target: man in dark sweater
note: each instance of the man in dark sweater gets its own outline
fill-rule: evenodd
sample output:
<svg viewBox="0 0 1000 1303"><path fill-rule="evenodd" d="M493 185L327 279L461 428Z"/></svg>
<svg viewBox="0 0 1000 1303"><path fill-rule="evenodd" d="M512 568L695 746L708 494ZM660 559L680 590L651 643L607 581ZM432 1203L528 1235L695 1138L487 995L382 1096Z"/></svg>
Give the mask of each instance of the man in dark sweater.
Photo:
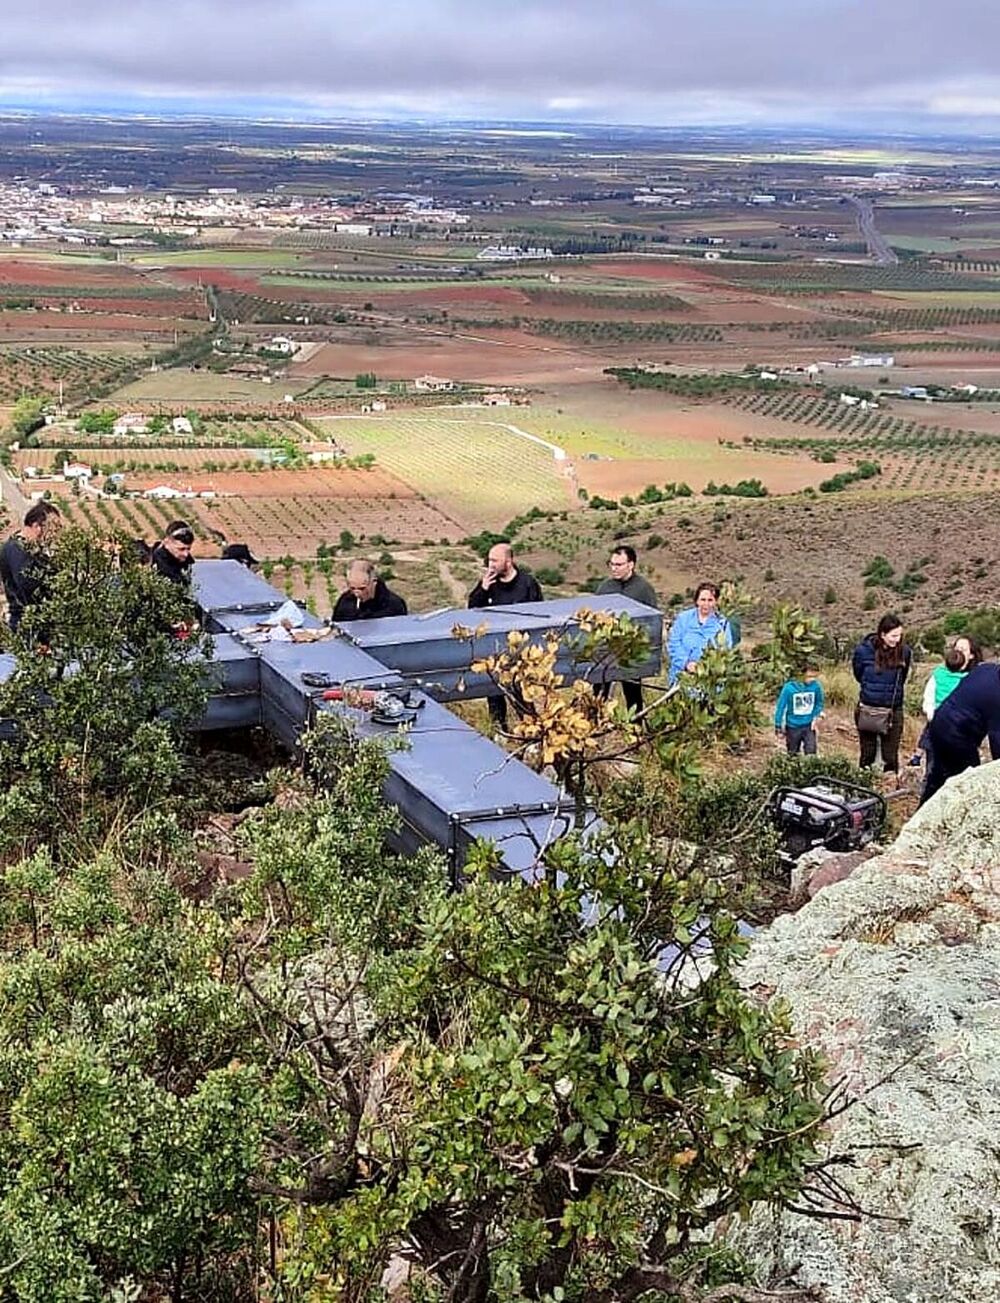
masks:
<svg viewBox="0 0 1000 1303"><path fill-rule="evenodd" d="M154 570L173 584L184 585L190 583L191 569L193 563L192 550L195 539L193 528L187 521L177 520L168 525L163 538L152 550L150 562Z"/></svg>
<svg viewBox="0 0 1000 1303"><path fill-rule="evenodd" d="M28 606L44 599L47 562L44 545L58 530L62 522L60 511L50 503L40 500L30 508L24 518L21 530L5 542L0 550L0 577L7 600L10 629L16 631Z"/></svg>
<svg viewBox="0 0 1000 1303"><path fill-rule="evenodd" d="M979 746L988 738L992 759L1000 759L1000 665L992 661L974 666L936 710L928 726L931 743L931 765L921 797L921 805L937 792L949 778L979 764Z"/></svg>
<svg viewBox="0 0 1000 1303"><path fill-rule="evenodd" d="M519 570L515 565L512 547L509 542L501 541L490 547L482 577L470 594L468 600L468 607L473 608L529 603L543 600L539 584L529 572Z"/></svg>
<svg viewBox="0 0 1000 1303"><path fill-rule="evenodd" d="M512 545L507 541L499 541L490 548L482 577L469 595L468 606L472 609L539 602L543 600L540 586L530 573L520 570L515 566ZM489 696L488 701L490 716L499 727L505 726L507 718L507 702L504 696Z"/></svg>
<svg viewBox="0 0 1000 1303"><path fill-rule="evenodd" d="M351 562L345 574L346 590L339 596L332 614L332 622L375 619L406 615L408 610L406 602L398 595L391 591L378 575L374 564L366 560L356 560Z"/></svg>
<svg viewBox="0 0 1000 1303"><path fill-rule="evenodd" d="M621 595L658 610L657 596L650 583L636 572L637 554L632 545L622 544L612 552L609 562L610 576L599 585L597 595ZM622 679L623 696L627 706L637 712L642 709L643 703L641 682L637 680ZM596 689L600 695L606 698L610 692L611 682L603 682L598 684Z"/></svg>

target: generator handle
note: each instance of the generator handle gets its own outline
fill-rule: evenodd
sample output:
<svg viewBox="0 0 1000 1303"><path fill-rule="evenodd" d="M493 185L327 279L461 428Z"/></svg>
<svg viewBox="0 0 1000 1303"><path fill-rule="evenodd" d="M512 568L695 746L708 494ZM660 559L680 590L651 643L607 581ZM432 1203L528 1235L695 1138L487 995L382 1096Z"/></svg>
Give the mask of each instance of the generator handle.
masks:
<svg viewBox="0 0 1000 1303"><path fill-rule="evenodd" d="M882 793L870 788L825 774L816 774L811 777L806 784L791 785L785 784L774 791L773 796L780 792L793 791L802 786L812 784L824 784L863 796L867 799L874 798L880 806L882 820L886 819L888 812L888 805L885 797Z"/></svg>

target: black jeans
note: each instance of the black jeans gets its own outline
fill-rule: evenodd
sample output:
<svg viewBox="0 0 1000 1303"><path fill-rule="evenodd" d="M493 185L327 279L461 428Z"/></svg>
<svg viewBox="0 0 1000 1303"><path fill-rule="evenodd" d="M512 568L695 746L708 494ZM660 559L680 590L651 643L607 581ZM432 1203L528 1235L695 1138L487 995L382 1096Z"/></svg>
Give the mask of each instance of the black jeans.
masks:
<svg viewBox="0 0 1000 1303"><path fill-rule="evenodd" d="M920 801L920 806L925 803L952 777L980 764L978 748L966 747L952 748L936 740L932 743L929 767Z"/></svg>
<svg viewBox="0 0 1000 1303"><path fill-rule="evenodd" d="M806 755L817 755L817 735L815 729L810 725L798 727L786 726L785 735L787 752L792 755L798 754L800 750Z"/></svg>
<svg viewBox="0 0 1000 1303"><path fill-rule="evenodd" d="M899 749L903 727L903 706L893 708L888 731L882 734L858 731L859 741L859 768L869 768L874 767L880 748L883 768L887 772L899 773ZM856 726L858 719L858 708L855 712Z"/></svg>
<svg viewBox="0 0 1000 1303"><path fill-rule="evenodd" d="M621 680L622 693L626 706L638 713L643 709L643 695L641 682L633 680ZM612 681L605 681L595 685L594 691L600 697L605 700L609 697L612 686Z"/></svg>

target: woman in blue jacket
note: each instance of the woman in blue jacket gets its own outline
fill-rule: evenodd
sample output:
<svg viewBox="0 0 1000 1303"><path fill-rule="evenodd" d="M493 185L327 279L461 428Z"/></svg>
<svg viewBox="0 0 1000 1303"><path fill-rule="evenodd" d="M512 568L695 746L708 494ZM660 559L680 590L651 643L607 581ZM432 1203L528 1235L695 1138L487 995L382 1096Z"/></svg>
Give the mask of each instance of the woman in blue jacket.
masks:
<svg viewBox="0 0 1000 1303"><path fill-rule="evenodd" d="M904 642L902 622L896 614L888 613L880 620L875 632L864 639L855 649L852 662L854 676L859 685L859 704L854 714L859 737L860 767L870 768L875 764L880 744L884 772L899 774L899 750L904 718L903 704L905 683L911 667L912 651ZM884 732L864 727L865 717L864 706L888 712L887 726Z"/></svg>
<svg viewBox="0 0 1000 1303"><path fill-rule="evenodd" d="M669 669L669 682L674 685L683 671L693 671L709 646L732 648L734 644L733 633L728 619L718 611L719 587L713 583L703 582L695 589L695 605L678 613L674 619L668 639Z"/></svg>

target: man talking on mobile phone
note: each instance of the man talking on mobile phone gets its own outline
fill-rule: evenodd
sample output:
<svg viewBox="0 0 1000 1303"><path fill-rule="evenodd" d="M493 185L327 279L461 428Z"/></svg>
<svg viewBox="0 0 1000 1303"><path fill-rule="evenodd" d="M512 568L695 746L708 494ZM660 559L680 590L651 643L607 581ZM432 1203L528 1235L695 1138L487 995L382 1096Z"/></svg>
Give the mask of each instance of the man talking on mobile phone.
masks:
<svg viewBox="0 0 1000 1303"><path fill-rule="evenodd" d="M537 580L528 572L515 567L512 545L503 539L489 549L482 577L468 597L469 608L480 608L538 602L544 599ZM507 712L506 698L492 695L488 700L490 717L500 728L506 724Z"/></svg>

